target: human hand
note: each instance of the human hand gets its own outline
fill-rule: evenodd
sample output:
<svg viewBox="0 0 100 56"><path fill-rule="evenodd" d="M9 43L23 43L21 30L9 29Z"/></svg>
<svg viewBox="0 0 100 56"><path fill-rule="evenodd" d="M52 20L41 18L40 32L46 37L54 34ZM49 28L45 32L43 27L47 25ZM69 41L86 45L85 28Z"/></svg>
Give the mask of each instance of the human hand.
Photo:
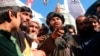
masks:
<svg viewBox="0 0 100 56"><path fill-rule="evenodd" d="M59 27L55 28L55 29L51 35L51 36L54 40L55 38L63 36L64 32L65 31L61 28L63 27Z"/></svg>

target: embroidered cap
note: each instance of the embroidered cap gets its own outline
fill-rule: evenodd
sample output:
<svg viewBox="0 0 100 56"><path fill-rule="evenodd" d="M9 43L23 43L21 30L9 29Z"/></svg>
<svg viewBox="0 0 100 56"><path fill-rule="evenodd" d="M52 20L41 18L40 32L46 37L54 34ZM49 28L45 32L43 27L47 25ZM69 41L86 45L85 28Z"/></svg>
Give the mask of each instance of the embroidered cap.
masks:
<svg viewBox="0 0 100 56"><path fill-rule="evenodd" d="M18 3L17 5L16 0L0 0L0 7L11 6L18 6Z"/></svg>

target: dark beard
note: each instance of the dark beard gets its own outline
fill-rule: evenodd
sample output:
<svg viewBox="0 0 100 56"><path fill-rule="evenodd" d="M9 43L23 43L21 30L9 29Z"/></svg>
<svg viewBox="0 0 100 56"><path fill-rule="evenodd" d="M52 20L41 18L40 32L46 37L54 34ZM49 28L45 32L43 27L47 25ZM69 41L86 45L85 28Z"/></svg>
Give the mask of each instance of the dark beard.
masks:
<svg viewBox="0 0 100 56"><path fill-rule="evenodd" d="M28 30L28 26L27 26L20 24L20 29L23 31L27 31Z"/></svg>
<svg viewBox="0 0 100 56"><path fill-rule="evenodd" d="M97 11L96 14L96 16L100 17L100 11Z"/></svg>
<svg viewBox="0 0 100 56"><path fill-rule="evenodd" d="M53 32L54 30L54 28L52 27L50 27L50 31Z"/></svg>

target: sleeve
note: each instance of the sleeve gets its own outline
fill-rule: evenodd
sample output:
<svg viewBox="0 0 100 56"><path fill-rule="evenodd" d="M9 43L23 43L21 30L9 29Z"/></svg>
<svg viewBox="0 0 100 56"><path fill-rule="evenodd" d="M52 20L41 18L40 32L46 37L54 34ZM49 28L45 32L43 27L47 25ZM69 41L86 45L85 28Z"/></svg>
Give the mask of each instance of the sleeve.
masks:
<svg viewBox="0 0 100 56"><path fill-rule="evenodd" d="M55 50L54 38L53 40L50 36L49 38L47 38L43 44L37 49L42 50L47 54L45 55L49 55L52 51L53 53L54 48Z"/></svg>
<svg viewBox="0 0 100 56"><path fill-rule="evenodd" d="M62 49L66 48L68 44L69 41L73 38L71 34L67 33L66 33L61 37L57 37L55 40L55 44L57 48Z"/></svg>

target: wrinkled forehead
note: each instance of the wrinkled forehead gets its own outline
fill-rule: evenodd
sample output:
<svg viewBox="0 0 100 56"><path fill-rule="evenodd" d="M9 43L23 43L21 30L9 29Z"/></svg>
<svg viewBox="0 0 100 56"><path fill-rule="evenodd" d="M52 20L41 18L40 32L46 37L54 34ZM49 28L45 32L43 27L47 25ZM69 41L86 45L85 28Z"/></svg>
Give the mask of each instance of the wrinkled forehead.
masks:
<svg viewBox="0 0 100 56"><path fill-rule="evenodd" d="M30 21L29 24L30 26L35 24L35 26L36 24L39 29L40 27L39 23L34 21Z"/></svg>

